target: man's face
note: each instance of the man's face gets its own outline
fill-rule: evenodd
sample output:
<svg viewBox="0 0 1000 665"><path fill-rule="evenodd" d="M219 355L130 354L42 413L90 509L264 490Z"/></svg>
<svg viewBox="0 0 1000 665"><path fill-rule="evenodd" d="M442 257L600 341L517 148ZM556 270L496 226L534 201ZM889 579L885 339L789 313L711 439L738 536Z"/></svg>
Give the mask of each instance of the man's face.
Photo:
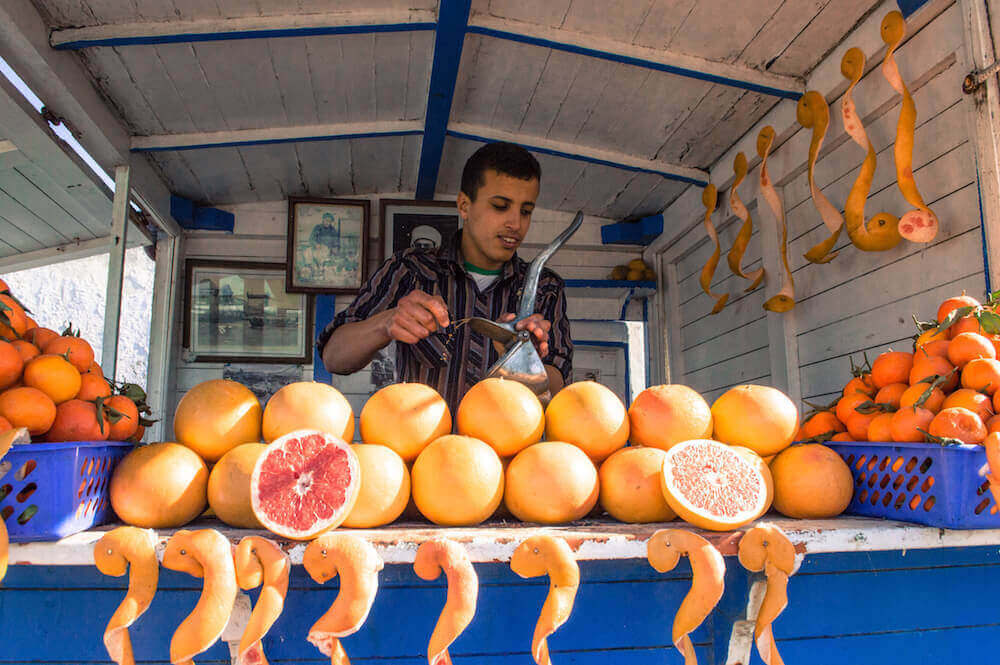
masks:
<svg viewBox="0 0 1000 665"><path fill-rule="evenodd" d="M462 249L466 261L485 269L496 269L510 259L527 234L539 189L539 179L525 180L488 170L484 174L484 184L479 188L474 201L460 191L457 202L460 213L464 219Z"/></svg>

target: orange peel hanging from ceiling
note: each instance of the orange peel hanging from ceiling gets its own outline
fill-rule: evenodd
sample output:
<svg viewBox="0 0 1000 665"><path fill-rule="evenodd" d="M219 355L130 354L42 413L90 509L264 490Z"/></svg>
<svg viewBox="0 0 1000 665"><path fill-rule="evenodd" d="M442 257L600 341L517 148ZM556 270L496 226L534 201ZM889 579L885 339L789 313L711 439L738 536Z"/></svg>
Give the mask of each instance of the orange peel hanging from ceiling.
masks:
<svg viewBox="0 0 1000 665"><path fill-rule="evenodd" d="M715 298L715 303L710 314L717 314L724 308L729 297L729 293L713 294L711 290L712 279L721 256L721 248L718 235L710 218L717 205L717 190L714 184L708 183L703 190L702 199L705 210L703 225L710 239L714 244L714 250L700 272L699 282L704 292L711 298Z"/></svg>
<svg viewBox="0 0 1000 665"><path fill-rule="evenodd" d="M751 272L746 272L742 266L742 260L750 241L753 231L753 221L748 210L741 200L738 195L738 188L745 178L748 171L748 164L744 152L739 152L734 160L734 181L729 191L729 207L733 214L743 221L734 243L727 256L727 260L732 273L752 282L743 292L747 293L758 287L762 282L765 276L765 271L763 267Z"/></svg>
<svg viewBox="0 0 1000 665"><path fill-rule="evenodd" d="M783 266L782 279L780 290L762 305L765 310L781 313L789 311L795 307L794 281L788 261L787 242L787 225L782 201L775 188L767 170L767 160L775 138L775 130L769 125L761 129L757 141L757 152L761 160L759 171L759 183L760 193L770 208L780 228L781 239L780 246L780 254Z"/></svg>
<svg viewBox="0 0 1000 665"><path fill-rule="evenodd" d="M843 229L844 220L840 213L826 197L815 182L815 167L823 141L829 126L829 108L823 96L815 91L808 91L798 100L796 112L797 120L803 128L812 129L807 166L807 176L812 200L830 234L825 240L812 247L803 255L809 262L822 264L832 261L840 253L832 251Z"/></svg>

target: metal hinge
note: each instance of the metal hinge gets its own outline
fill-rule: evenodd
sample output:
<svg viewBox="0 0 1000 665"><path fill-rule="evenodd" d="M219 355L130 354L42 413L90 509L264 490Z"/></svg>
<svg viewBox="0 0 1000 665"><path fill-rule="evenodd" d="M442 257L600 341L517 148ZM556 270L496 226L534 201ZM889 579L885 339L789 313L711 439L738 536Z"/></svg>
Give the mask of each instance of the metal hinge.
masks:
<svg viewBox="0 0 1000 665"><path fill-rule="evenodd" d="M996 74L1000 69L1000 61L998 61L980 70L975 70L967 75L963 81L962 89L965 94L971 94L977 90L988 78Z"/></svg>

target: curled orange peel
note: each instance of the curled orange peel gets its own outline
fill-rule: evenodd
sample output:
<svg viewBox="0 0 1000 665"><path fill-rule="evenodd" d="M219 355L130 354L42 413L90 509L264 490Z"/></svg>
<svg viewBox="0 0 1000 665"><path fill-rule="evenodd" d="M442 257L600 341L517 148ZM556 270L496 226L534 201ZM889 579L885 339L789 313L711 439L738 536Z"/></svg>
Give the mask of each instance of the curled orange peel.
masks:
<svg viewBox="0 0 1000 665"><path fill-rule="evenodd" d="M765 271L763 267L755 271L747 273L742 267L742 260L753 233L753 222L748 210L741 200L738 195L738 187L744 180L748 172L748 163L744 152L739 152L734 161L734 181L729 191L729 205L731 212L743 221L734 243L727 256L727 261L733 274L752 282L743 292L747 293L758 287L765 277Z"/></svg>
<svg viewBox="0 0 1000 665"><path fill-rule="evenodd" d="M684 658L685 665L697 665L697 658L693 644L689 636L709 615L721 599L724 591L725 561L721 554L711 543L701 536L689 531L678 529L663 529L654 533L647 543L647 558L652 567L663 574L674 569L682 556L688 556L692 570L692 585L675 615L672 632L672 641Z"/></svg>
<svg viewBox="0 0 1000 665"><path fill-rule="evenodd" d="M340 575L339 592L329 610L315 622L309 631L307 639L325 655L330 656L332 665L348 665L349 660L339 639L356 633L365 622L375 599L378 589L378 574L384 567L383 561L374 548L369 542L353 535L327 533L308 544L303 557L303 564L310 577L320 585Z"/></svg>
<svg viewBox="0 0 1000 665"><path fill-rule="evenodd" d="M787 587L788 579L795 569L795 548L780 528L769 524L760 524L748 531L741 539L738 550L738 559L742 566L752 572L764 571L766 579L766 588L756 621L754 633L756 645L761 658L766 665L784 665L773 636L772 624L788 604Z"/></svg>
<svg viewBox="0 0 1000 665"><path fill-rule="evenodd" d="M888 48L881 68L884 77L897 93L903 95L894 148L897 184L906 201L915 208L902 216L899 221L900 236L914 242L927 243L935 238L939 227L938 217L925 203L918 190L912 170L912 158L916 120L916 108L914 100L899 71L894 55L905 35L905 20L899 11L891 11L881 22L881 37Z"/></svg>
<svg viewBox="0 0 1000 665"><path fill-rule="evenodd" d="M155 533L150 530L129 526L123 526L110 531L95 543L93 555L96 567L104 575L119 577L129 573L128 591L109 621L103 636L104 645L112 661L120 665L134 665L135 661L128 628L148 609L157 590L159 567L155 551L156 539Z"/></svg>
<svg viewBox="0 0 1000 665"><path fill-rule="evenodd" d="M267 660L263 651L261 640L281 614L287 592L291 567L289 557L274 541L258 536L247 536L242 539L234 551L235 574L240 588L248 590L261 586L261 590L239 644L238 651L238 664L243 665L267 665Z"/></svg>
<svg viewBox="0 0 1000 665"><path fill-rule="evenodd" d="M452 665L448 648L473 619L476 611L478 591L478 577L464 548L455 542L445 539L434 539L422 543L418 549L414 563L414 571L420 578L430 581L438 578L443 570L447 578L447 599L430 639L428 647L428 665Z"/></svg>
<svg viewBox="0 0 1000 665"><path fill-rule="evenodd" d="M715 303L710 314L717 314L724 308L729 297L729 293L713 294L711 290L711 283L721 255L721 247L718 235L710 218L717 205L717 190L714 184L707 184L703 190L702 199L705 210L703 225L710 239L715 245L714 251L703 267L699 278L699 282L704 292L711 298L715 298Z"/></svg>
<svg viewBox="0 0 1000 665"><path fill-rule="evenodd" d="M544 534L527 538L517 547L511 558L510 568L522 578L538 577L547 574L550 579L550 588L536 624L532 641L532 655L537 665L547 665L551 663L546 639L567 621L572 611L580 580L579 567L568 544L563 539Z"/></svg>
<svg viewBox="0 0 1000 665"><path fill-rule="evenodd" d="M888 213L877 213L866 221L864 209L877 165L877 158L875 150L869 139L853 102L853 90L864 74L865 58L863 51L855 47L848 50L842 58L841 73L850 83L842 98L841 109L845 130L855 143L866 151L866 156L845 205L844 220L852 244L863 251L886 251L901 243L898 218Z"/></svg>
<svg viewBox="0 0 1000 665"><path fill-rule="evenodd" d="M808 250L803 256L812 263L824 264L831 261L840 253L832 251L844 227L844 219L838 210L826 197L815 182L815 167L821 147L829 126L829 107L820 92L810 90L806 92L798 101L796 115L800 125L812 131L808 157L807 175L812 200L830 234L826 239Z"/></svg>
<svg viewBox="0 0 1000 665"><path fill-rule="evenodd" d="M787 244L787 226L783 203L775 188L767 170L767 160L775 138L775 130L769 125L762 128L758 136L756 148L761 161L759 172L759 186L761 194L771 209L774 216L780 226L781 234L780 253L784 270L780 290L762 305L765 310L781 313L788 311L795 307L794 290L794 281L788 261Z"/></svg>
<svg viewBox="0 0 1000 665"><path fill-rule="evenodd" d="M170 661L173 665L192 664L194 656L207 650L219 639L229 620L238 592L232 546L222 534L212 528L197 531L179 530L168 540L162 562L164 567L204 579L202 593L194 609L181 623L172 636L170 647Z"/></svg>

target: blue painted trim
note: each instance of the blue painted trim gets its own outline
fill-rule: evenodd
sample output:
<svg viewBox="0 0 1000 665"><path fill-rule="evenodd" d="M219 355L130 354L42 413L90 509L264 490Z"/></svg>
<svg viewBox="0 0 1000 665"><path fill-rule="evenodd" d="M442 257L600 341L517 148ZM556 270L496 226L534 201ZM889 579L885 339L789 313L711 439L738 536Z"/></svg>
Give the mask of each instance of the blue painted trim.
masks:
<svg viewBox="0 0 1000 665"><path fill-rule="evenodd" d="M645 281L611 280L579 279L564 279L564 287L581 288L656 288L656 281Z"/></svg>
<svg viewBox="0 0 1000 665"><path fill-rule="evenodd" d="M905 18L910 16L918 9L928 2L928 0L897 0L897 4L901 12Z"/></svg>
<svg viewBox="0 0 1000 665"><path fill-rule="evenodd" d="M573 160L602 165L633 172L654 174L672 180L703 186L709 183L705 180L688 177L656 169L632 166L610 161L552 149L535 146L519 142L519 144L529 151ZM458 138L486 143L494 141L494 139L452 130L447 130L447 135ZM425 134L425 145L427 139Z"/></svg>
<svg viewBox="0 0 1000 665"><path fill-rule="evenodd" d="M630 405L632 401L630 382L630 374L631 372L629 359L628 344L625 342L620 342L604 340L573 340L573 346L589 346L611 348L619 348L623 350L624 354L624 363L625 401L626 405Z"/></svg>
<svg viewBox="0 0 1000 665"><path fill-rule="evenodd" d="M222 231L232 233L235 225L235 217L233 213L210 207L197 207L194 202L179 196L171 194L170 199L170 214L180 226L187 230L205 230Z"/></svg>
<svg viewBox="0 0 1000 665"><path fill-rule="evenodd" d="M419 135L423 134L423 130L401 130L397 131L352 133L286 138L264 139L225 142L219 143L195 144L167 147L130 148L130 152L136 153L153 152L185 151L229 147L255 146L288 143L302 143L324 141L402 136Z"/></svg>
<svg viewBox="0 0 1000 665"><path fill-rule="evenodd" d="M316 295L314 301L314 332L313 339L317 340L325 327L335 316L336 295ZM314 348L313 375L313 381L332 385L332 374L326 370L318 349Z"/></svg>
<svg viewBox="0 0 1000 665"><path fill-rule="evenodd" d="M467 32L563 51L664 72L672 74L752 91L767 95L796 100L802 96L801 92L777 88L707 73L693 69L648 60L551 40L477 26L470 26Z"/></svg>
<svg viewBox="0 0 1000 665"><path fill-rule="evenodd" d="M425 118L425 124L416 189L416 199L429 200L434 198L447 130L468 23L472 0L441 0L440 4Z"/></svg>
<svg viewBox="0 0 1000 665"><path fill-rule="evenodd" d="M984 215L983 210L980 178L978 175L978 159L977 162L977 197L979 209L982 253L983 257L984 275L987 294L992 294L992 289L990 275L990 260L987 246Z"/></svg>
<svg viewBox="0 0 1000 665"><path fill-rule="evenodd" d="M170 35L155 35L82 40L63 43L53 47L56 50L76 50L93 47L109 47L205 42L253 39L266 39L275 38L396 32L424 31L433 30L437 26L433 21L389 24L329 26L276 29L247 30L230 32L186 33Z"/></svg>

